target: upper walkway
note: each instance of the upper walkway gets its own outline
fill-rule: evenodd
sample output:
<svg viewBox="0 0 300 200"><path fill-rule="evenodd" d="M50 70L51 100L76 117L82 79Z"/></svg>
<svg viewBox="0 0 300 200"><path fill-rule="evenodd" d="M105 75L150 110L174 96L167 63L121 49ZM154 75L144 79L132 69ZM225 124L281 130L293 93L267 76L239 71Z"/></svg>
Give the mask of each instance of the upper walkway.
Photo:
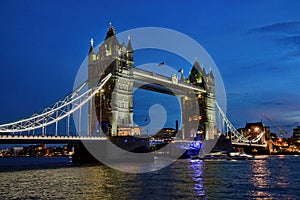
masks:
<svg viewBox="0 0 300 200"><path fill-rule="evenodd" d="M135 86L138 87L147 87L147 89L164 92L165 89L171 89L175 91L177 95L184 94L187 92L191 91L192 92L196 91L200 93L206 93L206 91L203 87L199 87L195 86L192 84L179 80L179 77L175 74L174 73L171 77L163 76L163 75L137 68L133 68L133 75L135 82Z"/></svg>

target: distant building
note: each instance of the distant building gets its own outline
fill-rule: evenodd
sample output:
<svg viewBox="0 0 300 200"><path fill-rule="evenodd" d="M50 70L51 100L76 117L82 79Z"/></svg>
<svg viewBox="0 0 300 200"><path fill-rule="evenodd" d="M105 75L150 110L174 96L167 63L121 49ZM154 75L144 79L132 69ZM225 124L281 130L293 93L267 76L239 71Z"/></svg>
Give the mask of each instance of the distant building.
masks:
<svg viewBox="0 0 300 200"><path fill-rule="evenodd" d="M297 127L293 129L293 135L290 139L289 137L289 144L290 150L294 152L295 151L300 152L300 126L297 126Z"/></svg>
<svg viewBox="0 0 300 200"><path fill-rule="evenodd" d="M244 135L244 137L250 140L253 140L256 139L263 131L264 133L260 141L263 143L270 139L270 127L268 126L263 126L265 125L261 122L256 122L252 123L246 123L245 127L238 130Z"/></svg>
<svg viewBox="0 0 300 200"><path fill-rule="evenodd" d="M176 136L177 130L173 128L163 128L154 135L153 134L152 138L157 139L168 139L172 140L171 139Z"/></svg>
<svg viewBox="0 0 300 200"><path fill-rule="evenodd" d="M296 138L300 140L300 126L297 126L297 127L293 129L293 138Z"/></svg>
<svg viewBox="0 0 300 200"><path fill-rule="evenodd" d="M23 149L23 147L12 147L12 154L14 155L18 155Z"/></svg>
<svg viewBox="0 0 300 200"><path fill-rule="evenodd" d="M140 127L119 127L118 130L118 136L134 136L141 135L141 132L142 128Z"/></svg>

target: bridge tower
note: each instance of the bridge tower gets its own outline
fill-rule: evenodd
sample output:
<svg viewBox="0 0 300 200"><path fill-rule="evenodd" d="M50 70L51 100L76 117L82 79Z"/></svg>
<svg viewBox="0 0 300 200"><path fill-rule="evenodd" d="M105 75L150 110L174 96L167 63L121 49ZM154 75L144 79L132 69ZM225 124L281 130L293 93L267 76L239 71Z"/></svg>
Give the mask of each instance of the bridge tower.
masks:
<svg viewBox="0 0 300 200"><path fill-rule="evenodd" d="M133 95L132 97L133 89L133 78L130 72L134 65L133 57L134 53L129 35L127 47L124 43L120 44L116 36L116 31L110 22L110 24L106 34L105 41L100 45L98 53L95 53L92 38L91 41L88 59L88 87L90 88L96 85L95 84L109 73L112 73L112 76L103 89L96 94L95 98L89 102L89 106L88 115L89 125L88 129L89 135L99 135L101 128L105 135L110 136L116 136L121 134L126 135L133 135L140 134L138 129L133 131ZM122 129L124 131L118 131Z"/></svg>
<svg viewBox="0 0 300 200"><path fill-rule="evenodd" d="M216 115L215 104L216 100L215 95L215 88L214 77L212 71L206 74L205 68L201 68L199 62L195 61L192 69L188 77L185 81L198 87L201 87L205 89L206 93L197 92L192 96L186 96L181 99L183 112L182 119L183 122L182 127L182 131L183 139L192 138L196 137L196 133L200 134L207 139L214 139L216 132Z"/></svg>
<svg viewBox="0 0 300 200"><path fill-rule="evenodd" d="M212 70L210 67L210 72L204 76L206 84L205 85L206 90L205 99L205 111L206 115L205 128L205 133L206 139L216 139L217 135L216 122L216 107L215 84L214 76L212 72Z"/></svg>

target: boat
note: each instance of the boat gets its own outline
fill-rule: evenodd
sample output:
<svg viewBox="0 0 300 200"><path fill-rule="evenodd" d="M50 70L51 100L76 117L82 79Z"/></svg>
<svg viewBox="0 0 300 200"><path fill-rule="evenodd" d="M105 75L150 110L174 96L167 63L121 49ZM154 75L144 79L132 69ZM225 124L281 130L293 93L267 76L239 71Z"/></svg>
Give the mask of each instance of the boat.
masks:
<svg viewBox="0 0 300 200"><path fill-rule="evenodd" d="M229 155L231 159L236 160L250 160L254 159L254 156L252 155L247 154L243 151L239 152L229 152Z"/></svg>
<svg viewBox="0 0 300 200"><path fill-rule="evenodd" d="M251 155L247 154L244 152L232 152L222 151L218 151L216 152L212 152L207 154L202 158L200 159L205 160L251 160L255 158Z"/></svg>
<svg viewBox="0 0 300 200"><path fill-rule="evenodd" d="M207 154L202 158L199 159L206 160L229 160L231 159L227 151L219 151L215 152L211 152Z"/></svg>

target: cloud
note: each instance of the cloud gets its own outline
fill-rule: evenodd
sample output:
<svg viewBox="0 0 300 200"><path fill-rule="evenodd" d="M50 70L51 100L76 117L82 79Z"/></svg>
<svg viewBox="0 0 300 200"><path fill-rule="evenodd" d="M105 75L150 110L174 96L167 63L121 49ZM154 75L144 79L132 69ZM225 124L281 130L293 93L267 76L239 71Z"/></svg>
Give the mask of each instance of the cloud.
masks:
<svg viewBox="0 0 300 200"><path fill-rule="evenodd" d="M229 92L228 90L227 95L229 97L236 97L243 98L247 98L251 97L255 95L254 93L248 92L242 90L240 91L231 91Z"/></svg>
<svg viewBox="0 0 300 200"><path fill-rule="evenodd" d="M277 101L262 101L264 102L259 102L260 105L267 106L283 106L287 104Z"/></svg>
<svg viewBox="0 0 300 200"><path fill-rule="evenodd" d="M296 123L286 124L285 124L280 127L294 128L295 128L300 124L298 122L294 122Z"/></svg>
<svg viewBox="0 0 300 200"><path fill-rule="evenodd" d="M280 66L277 65L279 64L272 63L268 61L262 60L264 61L255 61L251 63L247 63L243 64L243 67L244 73L259 73L263 72L262 76L265 76L265 74L271 72L275 72L280 70L283 68Z"/></svg>
<svg viewBox="0 0 300 200"><path fill-rule="evenodd" d="M278 43L282 45L289 46L293 46L300 47L300 35L296 35L298 36L289 36L283 37L279 39L277 39Z"/></svg>
<svg viewBox="0 0 300 200"><path fill-rule="evenodd" d="M269 25L267 25L252 29L247 32L249 33L283 33L292 34L296 34L300 32L300 21L293 21L291 22L284 22L276 23Z"/></svg>
<svg viewBox="0 0 300 200"><path fill-rule="evenodd" d="M265 70L268 72L281 70L283 68L273 65L269 66L267 66ZM265 65L267 65L266 63Z"/></svg>
<svg viewBox="0 0 300 200"><path fill-rule="evenodd" d="M300 111L292 111L294 112L290 112L286 114L286 117L290 117L289 118L291 117L294 118L295 117L300 118Z"/></svg>
<svg viewBox="0 0 300 200"><path fill-rule="evenodd" d="M289 51L291 52L287 53L286 57L289 58L300 58L300 52L298 48L297 50Z"/></svg>
<svg viewBox="0 0 300 200"><path fill-rule="evenodd" d="M254 34L260 36L262 36L265 41L264 44L266 44L266 40L272 41L274 47L283 55L278 59L281 59L285 61L291 59L295 59L299 58L300 52L300 21L292 21L288 22L281 22L268 25L262 26L248 30L247 34Z"/></svg>

